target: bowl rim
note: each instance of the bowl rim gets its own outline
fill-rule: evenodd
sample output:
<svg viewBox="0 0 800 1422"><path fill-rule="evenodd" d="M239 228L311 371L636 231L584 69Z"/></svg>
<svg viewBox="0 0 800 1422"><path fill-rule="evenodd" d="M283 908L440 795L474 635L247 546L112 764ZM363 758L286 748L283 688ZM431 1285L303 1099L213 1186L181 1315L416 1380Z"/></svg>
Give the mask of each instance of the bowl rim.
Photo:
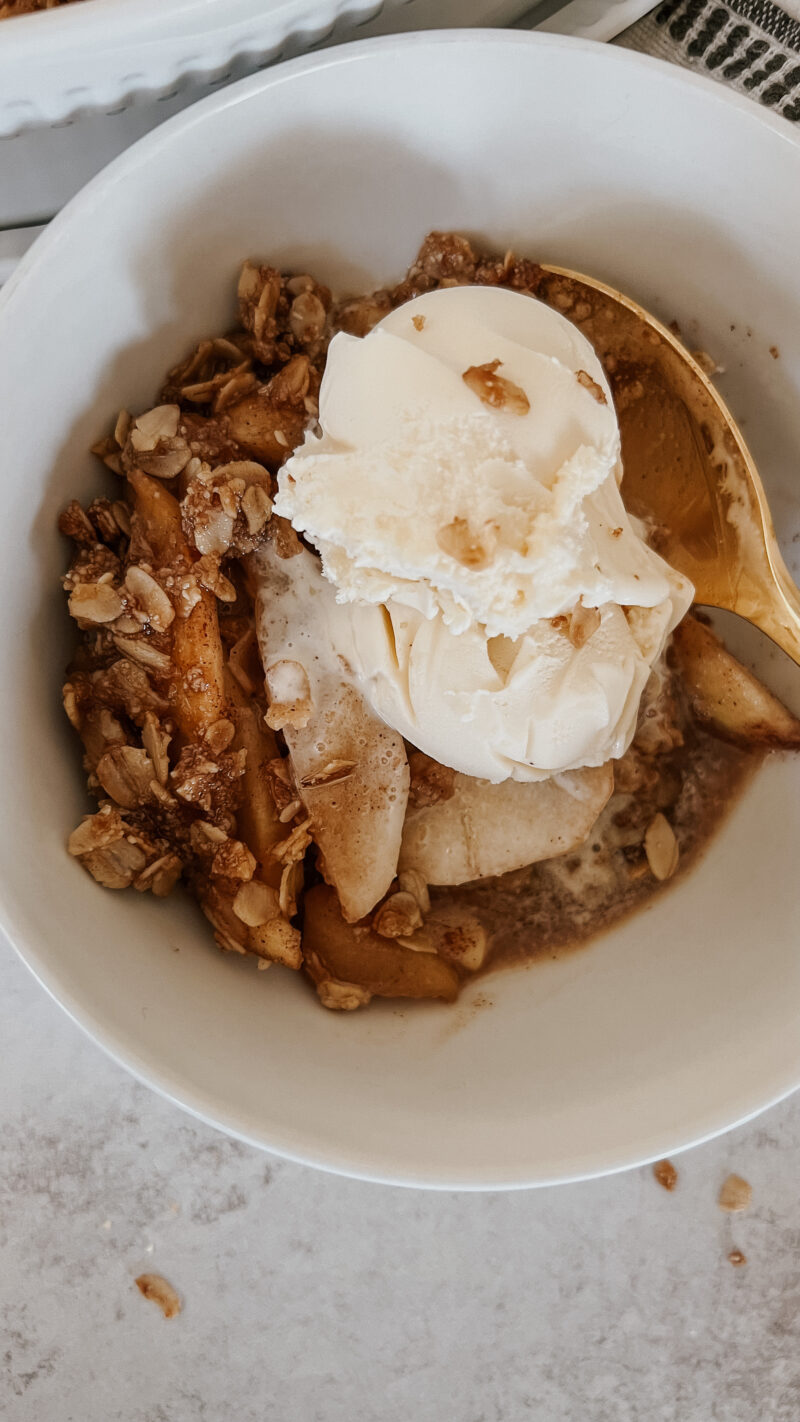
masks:
<svg viewBox="0 0 800 1422"><path fill-rule="evenodd" d="M300 1130L278 1130L269 1140L247 1127L235 1108L227 1107L136 1048L124 1035L109 1028L60 980L58 970L44 964L35 939L26 926L24 907L0 891L0 926L21 960L54 1001L111 1058L159 1095L206 1123L246 1143L295 1162L349 1177L378 1183L447 1190L506 1190L567 1183L618 1173L707 1141L749 1120L800 1089L800 1061L790 1077L761 1082L727 1112L711 1107L677 1138L643 1140L636 1151L621 1145L593 1164L570 1169L512 1172L488 1168L425 1173L385 1158L372 1167L348 1153L317 1147ZM650 56L620 48L609 49L582 39L509 30L425 31L358 41L288 61L238 82L192 105L140 139L93 178L63 209L34 243L0 293L0 328L39 261L67 241L71 223L90 217L112 190L178 134L265 89L277 87L307 73L369 61L371 55L425 48L485 46L580 51L609 66L648 70L675 85L698 87L723 108L737 110L800 150L800 135L789 122L705 76L693 74Z"/></svg>

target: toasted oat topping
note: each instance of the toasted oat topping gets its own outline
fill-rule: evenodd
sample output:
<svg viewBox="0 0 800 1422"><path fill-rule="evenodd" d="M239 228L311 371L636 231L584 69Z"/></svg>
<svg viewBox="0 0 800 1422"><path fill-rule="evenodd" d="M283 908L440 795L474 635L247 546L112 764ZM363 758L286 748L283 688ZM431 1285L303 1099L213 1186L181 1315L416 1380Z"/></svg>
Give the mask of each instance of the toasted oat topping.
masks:
<svg viewBox="0 0 800 1422"><path fill-rule="evenodd" d="M312 836L310 832L311 819L306 819L299 824L295 826L287 837L273 846L272 853L275 859L286 865L302 860L306 850L312 842Z"/></svg>
<svg viewBox="0 0 800 1422"><path fill-rule="evenodd" d="M79 546L93 547L97 541L97 534L93 524L86 513L81 507L77 500L71 500L60 514L58 520L59 531L65 536L72 539Z"/></svg>
<svg viewBox="0 0 800 1422"><path fill-rule="evenodd" d="M250 355L232 340L225 338L204 341L181 363L169 372L162 393L163 399L200 406L209 406L212 413L218 413L255 388L257 384Z"/></svg>
<svg viewBox="0 0 800 1422"><path fill-rule="evenodd" d="M248 951L263 959L259 966L264 966L264 961L277 962L295 971L301 968L303 961L300 930L279 913L263 924L250 927L248 937Z"/></svg>
<svg viewBox="0 0 800 1422"><path fill-rule="evenodd" d="M644 845L647 860L654 877L660 881L668 880L677 870L679 858L679 847L674 831L665 816L659 812L651 821L645 834Z"/></svg>
<svg viewBox="0 0 800 1422"><path fill-rule="evenodd" d="M304 955L305 966L315 986L321 1004L331 1010L338 1011L353 1011L368 1005L372 999L372 993L365 987L333 978L314 950L305 950Z"/></svg>
<svg viewBox="0 0 800 1422"><path fill-rule="evenodd" d="M305 788L310 788L336 784L351 776L356 767L356 762L351 760L339 759L327 762L317 770L301 777L300 784Z"/></svg>
<svg viewBox="0 0 800 1422"><path fill-rule="evenodd" d="M70 614L81 624L99 624L115 622L122 614L123 605L117 592L109 582L80 582L71 591L68 603Z"/></svg>
<svg viewBox="0 0 800 1422"><path fill-rule="evenodd" d="M216 851L211 864L211 874L216 877L233 879L244 882L252 881L257 867L255 858L246 845L237 839L226 838ZM234 901L234 909L236 912L236 901Z"/></svg>
<svg viewBox="0 0 800 1422"><path fill-rule="evenodd" d="M127 605L133 616L133 621L148 625L156 632L165 632L174 619L175 611L170 598L160 584L144 566L134 564L128 567L125 578L124 586L128 596Z"/></svg>
<svg viewBox="0 0 800 1422"><path fill-rule="evenodd" d="M223 557L244 557L260 546L272 507L270 477L263 465L255 461L242 459L227 462L214 469L201 463L183 498L181 506L183 526L187 539L197 552L212 561L193 568L196 577L205 573Z"/></svg>
<svg viewBox="0 0 800 1422"><path fill-rule="evenodd" d="M333 316L335 327L349 334L361 337L367 335L392 308L392 302L388 292L379 292L373 296L356 298L342 303L336 307Z"/></svg>
<svg viewBox="0 0 800 1422"><path fill-rule="evenodd" d="M585 370L577 370L576 377L579 384L588 391L599 404L604 405L608 403L606 394L598 382L593 379Z"/></svg>
<svg viewBox="0 0 800 1422"><path fill-rule="evenodd" d="M300 554L303 550L303 546L295 531L286 519L274 516L270 521L267 527L267 536L277 555L283 559L288 559Z"/></svg>
<svg viewBox="0 0 800 1422"><path fill-rule="evenodd" d="M265 764L264 771L265 777L274 803L281 817L288 807L300 804L288 757L276 757Z"/></svg>
<svg viewBox="0 0 800 1422"><path fill-rule="evenodd" d="M420 273L436 282L443 283L449 281L470 282L475 277L478 258L469 241L459 234L434 231L427 236L422 245L415 264L411 269L410 276Z"/></svg>
<svg viewBox="0 0 800 1422"><path fill-rule="evenodd" d="M238 918L249 927L258 927L264 925L277 915L279 910L278 896L275 890L261 882L252 881L243 884L238 890L233 903L233 909Z"/></svg>
<svg viewBox="0 0 800 1422"><path fill-rule="evenodd" d="M582 648L590 639L600 626L601 618L599 610L593 607L585 607L579 602L566 619L566 633L573 646L577 649Z"/></svg>
<svg viewBox="0 0 800 1422"><path fill-rule="evenodd" d="M424 926L419 901L409 891L399 890L390 895L379 908L372 920L372 925L376 932L387 938L398 938L408 936Z"/></svg>
<svg viewBox="0 0 800 1422"><path fill-rule="evenodd" d="M280 911L285 920L290 920L297 912L299 897L303 888L304 876L302 863L299 859L285 864L282 870L278 898Z"/></svg>
<svg viewBox="0 0 800 1422"><path fill-rule="evenodd" d="M470 367L463 372L462 377L464 382L483 404L510 414L521 416L528 414L530 410L530 401L522 387L497 373L501 363L498 359L481 365Z"/></svg>
<svg viewBox="0 0 800 1422"><path fill-rule="evenodd" d="M153 797L151 787L156 778L155 767L146 751L129 745L114 746L102 756L96 767L95 774L103 790L121 808L130 810L149 803Z"/></svg>
<svg viewBox="0 0 800 1422"><path fill-rule="evenodd" d="M426 921L426 928L432 939L434 950L442 957L467 972L478 972L483 965L488 951L488 937L485 929L475 914L463 906L456 904L436 903L431 909Z"/></svg>
<svg viewBox="0 0 800 1422"><path fill-rule="evenodd" d="M416 900L423 915L429 913L431 906L430 896L427 883L422 875L416 869L409 869L399 872L398 877L398 888L404 892L411 894Z"/></svg>

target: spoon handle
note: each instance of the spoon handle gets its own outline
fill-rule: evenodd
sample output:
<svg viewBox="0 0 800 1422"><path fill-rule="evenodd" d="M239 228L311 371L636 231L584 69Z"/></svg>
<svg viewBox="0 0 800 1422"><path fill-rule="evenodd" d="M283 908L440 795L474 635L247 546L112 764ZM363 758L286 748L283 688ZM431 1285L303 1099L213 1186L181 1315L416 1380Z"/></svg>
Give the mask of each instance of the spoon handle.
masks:
<svg viewBox="0 0 800 1422"><path fill-rule="evenodd" d="M774 539L770 537L767 541L767 553L774 579L765 590L766 598L748 618L762 630L800 666L800 591L788 571Z"/></svg>

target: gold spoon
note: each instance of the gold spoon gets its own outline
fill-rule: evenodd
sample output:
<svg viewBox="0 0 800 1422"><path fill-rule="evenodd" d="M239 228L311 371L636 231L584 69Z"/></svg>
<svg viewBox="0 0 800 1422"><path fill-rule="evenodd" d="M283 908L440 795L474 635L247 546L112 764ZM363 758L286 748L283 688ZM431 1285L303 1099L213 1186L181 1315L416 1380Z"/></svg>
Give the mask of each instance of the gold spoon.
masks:
<svg viewBox="0 0 800 1422"><path fill-rule="evenodd" d="M612 386L621 429L624 498L629 511L654 523L657 551L694 583L698 604L734 612L756 625L800 665L800 592L791 578L779 550L763 485L735 419L699 364L675 335L632 300L597 280L562 268L543 267L533 289L578 325L596 349Z"/></svg>

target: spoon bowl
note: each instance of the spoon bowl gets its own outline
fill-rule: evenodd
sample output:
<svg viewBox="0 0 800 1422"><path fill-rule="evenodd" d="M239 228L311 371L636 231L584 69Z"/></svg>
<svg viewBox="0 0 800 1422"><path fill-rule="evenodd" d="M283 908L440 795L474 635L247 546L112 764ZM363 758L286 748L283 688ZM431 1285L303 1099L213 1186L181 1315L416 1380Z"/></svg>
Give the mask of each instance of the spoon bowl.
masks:
<svg viewBox="0 0 800 1422"><path fill-rule="evenodd" d="M667 561L692 581L699 604L736 613L761 629L800 665L800 596L779 551L764 487L737 423L700 363L704 353L691 354L677 336L634 301L595 279L563 268L542 267L536 293L574 321L595 347L612 384L621 432L625 503L631 513L651 523L654 544Z"/></svg>

